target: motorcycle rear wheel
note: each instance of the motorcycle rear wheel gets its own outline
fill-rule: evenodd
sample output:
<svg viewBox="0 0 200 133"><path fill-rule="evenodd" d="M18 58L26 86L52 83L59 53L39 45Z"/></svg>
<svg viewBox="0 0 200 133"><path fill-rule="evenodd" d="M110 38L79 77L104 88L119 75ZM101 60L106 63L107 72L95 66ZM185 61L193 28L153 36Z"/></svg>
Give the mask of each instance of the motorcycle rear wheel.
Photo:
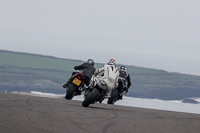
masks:
<svg viewBox="0 0 200 133"><path fill-rule="evenodd" d="M65 96L66 99L71 100L72 99L74 95L73 95L78 86L77 86L74 84L72 84L67 90L67 94Z"/></svg>
<svg viewBox="0 0 200 133"><path fill-rule="evenodd" d="M118 90L116 89L112 91L111 95L112 96L108 99L107 104L114 104L117 100Z"/></svg>
<svg viewBox="0 0 200 133"><path fill-rule="evenodd" d="M99 94L100 93L98 89L96 88L94 88L90 94L89 93L89 97L88 95L82 103L83 108L84 107L88 107L91 103L93 103Z"/></svg>

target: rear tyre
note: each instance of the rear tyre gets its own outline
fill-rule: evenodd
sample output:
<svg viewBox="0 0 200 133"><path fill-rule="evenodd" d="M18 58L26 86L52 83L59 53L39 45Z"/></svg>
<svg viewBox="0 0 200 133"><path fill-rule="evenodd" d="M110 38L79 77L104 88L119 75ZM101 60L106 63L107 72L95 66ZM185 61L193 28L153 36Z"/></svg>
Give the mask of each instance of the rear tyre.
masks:
<svg viewBox="0 0 200 133"><path fill-rule="evenodd" d="M94 88L91 93L90 93L88 97L87 96L83 102L82 103L83 108L84 107L88 107L92 102L93 104L95 100L99 94L100 93L98 89L96 88Z"/></svg>
<svg viewBox="0 0 200 133"><path fill-rule="evenodd" d="M72 85L71 84L67 90L67 94L65 96L66 99L71 100L72 99L74 95L73 95L78 86L77 86L73 84Z"/></svg>
<svg viewBox="0 0 200 133"><path fill-rule="evenodd" d="M112 91L111 95L112 96L108 99L107 104L114 104L115 103L117 99L118 91L117 89L116 89Z"/></svg>

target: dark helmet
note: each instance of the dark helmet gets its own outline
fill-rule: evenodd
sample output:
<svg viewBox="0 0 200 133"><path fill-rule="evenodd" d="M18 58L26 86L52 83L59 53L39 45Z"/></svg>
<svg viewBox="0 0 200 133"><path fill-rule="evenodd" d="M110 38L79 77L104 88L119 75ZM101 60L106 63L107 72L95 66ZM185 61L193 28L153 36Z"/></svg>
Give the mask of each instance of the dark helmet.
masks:
<svg viewBox="0 0 200 133"><path fill-rule="evenodd" d="M115 65L115 60L114 59L110 59L108 63L110 65Z"/></svg>
<svg viewBox="0 0 200 133"><path fill-rule="evenodd" d="M124 66L120 66L120 70L122 71L126 71L126 67Z"/></svg>
<svg viewBox="0 0 200 133"><path fill-rule="evenodd" d="M87 63L88 63L94 66L94 60L92 59L88 59Z"/></svg>

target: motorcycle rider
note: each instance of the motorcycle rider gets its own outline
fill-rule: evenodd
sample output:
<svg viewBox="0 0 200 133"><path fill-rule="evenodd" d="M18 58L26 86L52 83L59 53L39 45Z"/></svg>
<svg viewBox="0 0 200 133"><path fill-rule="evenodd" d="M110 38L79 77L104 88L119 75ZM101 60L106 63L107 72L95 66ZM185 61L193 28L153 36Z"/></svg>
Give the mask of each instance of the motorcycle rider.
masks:
<svg viewBox="0 0 200 133"><path fill-rule="evenodd" d="M115 60L114 59L110 59L108 63L106 64L101 68L95 70L95 75L97 75L102 72L104 72L102 76L101 75L101 79L105 81L107 85L107 90L105 98L109 98L111 95L112 90L118 87L118 84L119 72L116 66Z"/></svg>
<svg viewBox="0 0 200 133"><path fill-rule="evenodd" d="M77 70L82 70L83 73L85 78L85 83L88 87L91 78L94 73L95 69L94 64L94 60L92 59L88 59L87 62L84 63L80 65L76 66L74 66L74 69ZM72 80L71 77L63 86L63 88L66 88ZM73 72L72 75L76 74L78 72Z"/></svg>
<svg viewBox="0 0 200 133"><path fill-rule="evenodd" d="M129 73L126 72L126 67L122 65L121 67L120 65L119 72L119 78L120 76L119 80L120 78L119 83L119 85L117 89L120 90L119 93L122 92L120 93L125 92L127 93L129 88L131 85L131 81ZM125 82L127 82L127 88L123 88L123 82L122 84L123 81L121 79L124 79ZM122 95L119 94L119 99L122 99Z"/></svg>

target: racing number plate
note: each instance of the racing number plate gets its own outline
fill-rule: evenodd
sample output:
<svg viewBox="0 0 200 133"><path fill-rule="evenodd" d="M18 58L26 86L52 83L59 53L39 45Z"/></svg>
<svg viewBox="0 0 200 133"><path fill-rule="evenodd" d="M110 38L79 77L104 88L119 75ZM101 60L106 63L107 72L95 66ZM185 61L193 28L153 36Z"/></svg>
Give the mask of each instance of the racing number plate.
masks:
<svg viewBox="0 0 200 133"><path fill-rule="evenodd" d="M78 86L79 86L81 82L82 81L76 78L73 80L73 83L77 85Z"/></svg>

